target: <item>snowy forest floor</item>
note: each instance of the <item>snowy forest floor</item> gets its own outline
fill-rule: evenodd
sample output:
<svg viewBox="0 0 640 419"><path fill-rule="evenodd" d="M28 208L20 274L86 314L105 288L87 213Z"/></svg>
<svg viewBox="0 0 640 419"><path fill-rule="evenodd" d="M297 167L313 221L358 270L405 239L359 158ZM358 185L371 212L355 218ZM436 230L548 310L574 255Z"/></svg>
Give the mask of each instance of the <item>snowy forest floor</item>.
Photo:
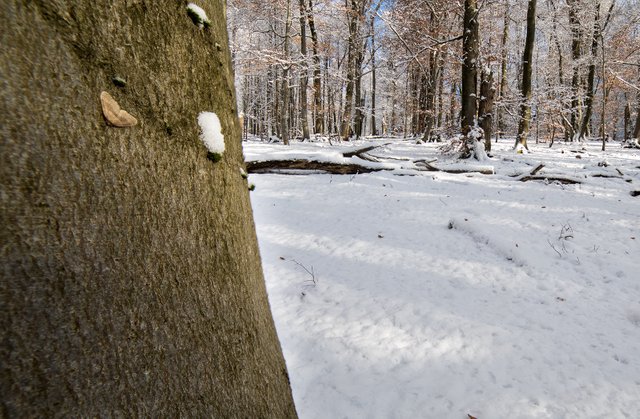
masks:
<svg viewBox="0 0 640 419"><path fill-rule="evenodd" d="M344 161L341 152L372 144L392 143L369 153L386 159L379 164L393 170L353 175L312 174L303 176L279 174L251 174L253 207L270 302L290 375L295 402L301 418L467 418L467 413L478 418L635 418L640 410L640 198L629 193L640 188L640 150L621 149L619 144L608 144L608 152L599 151L600 144L531 144L531 154L518 155L511 151L512 140L494 144L494 158L481 163L448 161L436 150L440 145L381 139L355 143L295 143L288 147L254 141L244 142L246 160L298 158ZM492 166L494 175L415 171L419 158L439 167ZM545 165L538 175L567 177L582 182L568 185L552 181L518 181L541 163Z"/></svg>

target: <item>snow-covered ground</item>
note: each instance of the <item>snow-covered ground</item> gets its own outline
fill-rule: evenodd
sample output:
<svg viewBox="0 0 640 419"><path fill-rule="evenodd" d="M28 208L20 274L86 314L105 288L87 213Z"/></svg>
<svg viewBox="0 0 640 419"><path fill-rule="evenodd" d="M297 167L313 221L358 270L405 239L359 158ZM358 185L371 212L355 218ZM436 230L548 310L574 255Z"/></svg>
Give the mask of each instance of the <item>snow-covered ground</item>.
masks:
<svg viewBox="0 0 640 419"><path fill-rule="evenodd" d="M612 143L604 154L597 144L587 144L585 150L559 143L552 147L531 145L533 153L519 156L510 151L511 142L497 144L494 157L481 165L494 167L495 175L411 171L415 159L438 160L433 166L451 166L436 152L437 145L394 140L374 140L389 145L371 152L375 156L393 157L396 170L354 175L314 175L252 174L249 179L256 185L252 200L270 301L288 368L300 418L467 418L467 414L480 418L636 418L640 413L640 197L631 197L631 190L640 190L640 153ZM284 145L247 142L244 154L251 160L306 156L340 162L340 150L360 147L365 143L330 146L326 143ZM541 181L520 182L516 176L528 173L541 162L546 166L539 172L583 181L575 186Z"/></svg>

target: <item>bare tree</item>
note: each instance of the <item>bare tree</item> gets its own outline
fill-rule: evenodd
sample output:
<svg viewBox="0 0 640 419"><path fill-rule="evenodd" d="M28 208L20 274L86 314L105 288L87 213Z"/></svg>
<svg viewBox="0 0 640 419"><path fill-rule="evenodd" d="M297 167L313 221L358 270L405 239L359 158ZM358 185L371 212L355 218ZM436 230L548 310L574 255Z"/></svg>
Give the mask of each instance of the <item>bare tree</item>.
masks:
<svg viewBox="0 0 640 419"><path fill-rule="evenodd" d="M461 106L461 128L463 135L467 135L474 126L476 121L477 105L477 76L479 31L478 26L478 9L477 0L465 0L463 23L463 60L461 82L462 89Z"/></svg>
<svg viewBox="0 0 640 419"><path fill-rule="evenodd" d="M522 61L522 81L521 94L520 119L517 138L516 139L515 147L521 146L528 150L527 139L529 133L531 117L532 77L533 54L536 25L536 0L529 0L527 12L527 31Z"/></svg>

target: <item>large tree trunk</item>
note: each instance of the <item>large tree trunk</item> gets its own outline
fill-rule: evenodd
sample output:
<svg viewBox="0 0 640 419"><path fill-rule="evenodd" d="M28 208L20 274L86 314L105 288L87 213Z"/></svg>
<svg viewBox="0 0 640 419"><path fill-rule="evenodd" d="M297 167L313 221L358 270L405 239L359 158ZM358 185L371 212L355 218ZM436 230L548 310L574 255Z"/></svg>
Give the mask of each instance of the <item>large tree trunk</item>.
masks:
<svg viewBox="0 0 640 419"><path fill-rule="evenodd" d="M536 0L529 0L527 14L527 30L522 62L522 78L520 116L519 128L516 140L515 147L521 146L528 149L527 142L530 127L531 113L532 81L532 64L535 35L536 17Z"/></svg>
<svg viewBox="0 0 640 419"><path fill-rule="evenodd" d="M353 116L354 100L354 95L356 87L358 72L356 66L358 62L361 48L361 43L359 39L360 25L364 12L364 2L367 0L349 0L347 9L349 36L348 41L347 64L346 62L347 75L347 81L345 93L345 104L341 122L340 133L342 139L348 142L351 132L351 120ZM358 102L354 105L358 106Z"/></svg>
<svg viewBox="0 0 640 419"><path fill-rule="evenodd" d="M0 382L3 417L295 417L287 373L272 320L263 279L246 181L239 174L243 161L223 1L200 1L212 22L200 28L193 23L183 2L133 2L121 0L55 1L6 0L0 7L1 38L0 75L3 82L0 92L0 218L0 269L1 343ZM211 162L199 137L198 114L203 111L217 112L227 146L219 163ZM121 129L105 123L99 97L106 90L139 124ZM113 123L134 123L126 114L109 115Z"/></svg>
<svg viewBox="0 0 640 419"><path fill-rule="evenodd" d="M477 78L478 42L479 38L478 25L478 13L477 0L465 0L465 4L463 22L463 52L464 56L461 81L462 85L461 110L461 129L464 136L474 127L475 123L477 108Z"/></svg>

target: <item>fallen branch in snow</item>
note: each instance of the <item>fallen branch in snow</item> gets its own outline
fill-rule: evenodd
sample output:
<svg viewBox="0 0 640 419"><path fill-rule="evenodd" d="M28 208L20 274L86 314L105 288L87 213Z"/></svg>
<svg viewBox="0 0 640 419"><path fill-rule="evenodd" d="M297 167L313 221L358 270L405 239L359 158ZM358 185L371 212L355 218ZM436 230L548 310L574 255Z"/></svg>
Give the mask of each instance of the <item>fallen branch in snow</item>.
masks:
<svg viewBox="0 0 640 419"><path fill-rule="evenodd" d="M414 163L419 167L424 167L428 171L436 171L454 174L475 173L479 173L487 175L495 174L493 168L483 167L476 167L478 168L471 167L463 169L456 169L438 168L432 165L425 160L419 160Z"/></svg>
<svg viewBox="0 0 640 419"><path fill-rule="evenodd" d="M615 178L619 179L623 177L621 176L610 174L601 173L597 173L590 176L597 178Z"/></svg>
<svg viewBox="0 0 640 419"><path fill-rule="evenodd" d="M555 176L533 175L535 176L527 175L529 176L524 176L518 179L522 182L533 181L535 180L553 182L558 182L564 184L581 184L582 182L576 179L567 178L563 177Z"/></svg>
<svg viewBox="0 0 640 419"><path fill-rule="evenodd" d="M292 160L279 160L257 161L251 161L246 163L248 173L277 173L288 170L321 171L332 174L350 174L367 173L385 170L390 170L383 168L374 168L352 163L341 163L314 161L298 159Z"/></svg>
<svg viewBox="0 0 640 419"><path fill-rule="evenodd" d="M365 160L369 160L370 156L363 157L364 153L366 153L371 150L391 144L392 143L385 143L385 144L369 146L359 149L348 152L342 153L345 158L350 158L356 156L361 158Z"/></svg>
<svg viewBox="0 0 640 419"><path fill-rule="evenodd" d="M537 167L530 172L530 176L533 176L537 174L541 169L545 167L545 165L543 164L539 164Z"/></svg>
<svg viewBox="0 0 640 419"><path fill-rule="evenodd" d="M306 266L294 259L290 260L303 269L311 276L311 280L307 280L313 283L313 285L317 285L317 280L316 278L314 269L312 265L311 265L309 270Z"/></svg>

